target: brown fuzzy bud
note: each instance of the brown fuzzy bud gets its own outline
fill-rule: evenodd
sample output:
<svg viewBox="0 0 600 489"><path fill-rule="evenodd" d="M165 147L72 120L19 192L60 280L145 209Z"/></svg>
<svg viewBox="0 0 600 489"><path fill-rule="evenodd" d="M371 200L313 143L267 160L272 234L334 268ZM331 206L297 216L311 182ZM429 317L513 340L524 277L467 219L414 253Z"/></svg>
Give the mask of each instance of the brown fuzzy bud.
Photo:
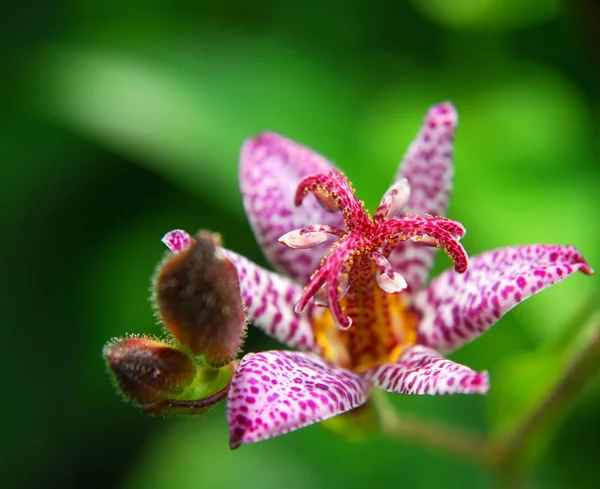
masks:
<svg viewBox="0 0 600 489"><path fill-rule="evenodd" d="M206 361L213 366L223 366L230 362L237 353L245 327L245 315L239 287L239 281L236 268L218 247L218 235L202 230L187 247L176 254L169 256L159 267L155 278L154 295L157 307L166 326L175 337L177 341L194 355L204 355Z"/></svg>
<svg viewBox="0 0 600 489"><path fill-rule="evenodd" d="M162 342L145 338L126 338L113 341L105 346L103 354L108 366L114 377L117 386L126 398L139 405L153 403L176 396L192 383L197 371L194 361L184 353Z"/></svg>

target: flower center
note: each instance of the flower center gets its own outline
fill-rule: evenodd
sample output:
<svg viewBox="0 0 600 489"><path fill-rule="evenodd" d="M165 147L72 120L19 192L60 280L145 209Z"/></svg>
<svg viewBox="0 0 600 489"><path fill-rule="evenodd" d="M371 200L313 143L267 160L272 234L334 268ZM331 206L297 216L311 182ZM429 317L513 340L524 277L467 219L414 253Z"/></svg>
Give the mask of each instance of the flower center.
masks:
<svg viewBox="0 0 600 489"><path fill-rule="evenodd" d="M416 318L409 306L406 280L391 266L388 258L393 249L409 240L425 245L444 248L455 264L455 270L460 273L466 271L468 258L459 240L466 232L461 224L442 217L412 215L396 216L408 202L410 189L406 180L397 181L385 194L373 218L364 210L362 201L358 201L350 184L340 172L333 170L328 173L307 176L299 183L295 197L295 205L300 205L308 192L313 192L320 203L330 212L340 211L344 218L344 228L317 224L290 232L279 238L281 243L294 248L310 248L326 242L328 234L338 238L322 261L320 268L313 273L296 306L297 313L303 310L312 297L317 305L329 307L314 323L314 333L327 358L337 364L356 370L361 370L383 363L394 362L405 347L416 342Z"/></svg>
<svg viewBox="0 0 600 489"><path fill-rule="evenodd" d="M341 301L341 308L352 320L352 327L346 330L338 328L329 309L324 309L314 322L313 329L316 340L322 348L323 356L332 362L346 368L359 371L385 363L394 363L406 347L416 343L417 335L416 328L417 318L414 312L410 310L404 293L389 294L383 291L374 279L369 284L357 282L349 288L348 293ZM364 258L364 262L370 261Z"/></svg>

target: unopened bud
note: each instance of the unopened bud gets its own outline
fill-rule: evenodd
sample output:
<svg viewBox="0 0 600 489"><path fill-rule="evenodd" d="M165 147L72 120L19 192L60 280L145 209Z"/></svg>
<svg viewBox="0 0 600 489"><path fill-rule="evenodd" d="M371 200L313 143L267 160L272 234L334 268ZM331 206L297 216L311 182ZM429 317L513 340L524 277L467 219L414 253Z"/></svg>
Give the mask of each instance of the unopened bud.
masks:
<svg viewBox="0 0 600 489"><path fill-rule="evenodd" d="M183 352L169 345L156 340L132 337L113 341L105 346L103 353L105 359L114 377L117 386L126 398L138 405L153 403L177 396L187 388L193 381L196 375L197 369L193 360Z"/></svg>
<svg viewBox="0 0 600 489"><path fill-rule="evenodd" d="M203 355L207 363L212 366L222 366L228 364L237 354L246 324L237 271L233 264L218 247L218 236L206 231L201 231L189 245L178 253L170 256L160 265L156 274L154 286L154 297L158 309L166 326L180 344L194 355Z"/></svg>

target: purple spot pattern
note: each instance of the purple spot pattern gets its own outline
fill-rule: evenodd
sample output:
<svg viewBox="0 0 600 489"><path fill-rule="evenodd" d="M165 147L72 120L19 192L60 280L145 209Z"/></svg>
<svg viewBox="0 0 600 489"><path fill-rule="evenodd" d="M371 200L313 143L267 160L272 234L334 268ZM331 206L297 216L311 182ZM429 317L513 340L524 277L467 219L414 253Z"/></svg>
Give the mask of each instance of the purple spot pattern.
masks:
<svg viewBox="0 0 600 489"><path fill-rule="evenodd" d="M409 181L411 192L405 211L410 213L438 215L445 215L448 205L452 185L453 171L453 142L458 120L457 112L451 103L447 102L432 106L426 115L421 129L409 147L394 181L405 178ZM428 276L437 250L411 242L407 242L393 250L389 258L395 270L403 276L407 282L410 291L415 292L421 288Z"/></svg>
<svg viewBox="0 0 600 489"><path fill-rule="evenodd" d="M295 314L294 307L296 302L302 293L302 287L284 276L268 271L252 262L244 257L226 249L221 249L237 268L240 284L240 288L248 319L257 327L267 334L290 347L317 352L321 351L320 346L316 343L312 328L313 316L315 312L312 304L301 313Z"/></svg>
<svg viewBox="0 0 600 489"><path fill-rule="evenodd" d="M471 258L468 270L463 274L458 274L452 270L447 270L439 276L425 289L414 296L414 307L422 316L418 326L418 343L442 352L452 351L484 333L508 311L523 300L564 279L578 270L588 274L593 273L580 252L575 247L554 245L531 245L509 247L487 252Z"/></svg>
<svg viewBox="0 0 600 489"><path fill-rule="evenodd" d="M242 444L260 441L298 429L345 412L361 405L366 401L368 394L368 387L362 376L332 364L312 353L288 351L268 351L255 354L248 354L242 360L232 380L228 395L227 412L231 447L236 448Z"/></svg>
<svg viewBox="0 0 600 489"><path fill-rule="evenodd" d="M169 232L164 235L161 241L163 242L172 253L176 254L186 248L192 243L193 239L186 231L178 229Z"/></svg>
<svg viewBox="0 0 600 489"><path fill-rule="evenodd" d="M299 284L262 268L229 250L221 249L238 269L241 291L249 318L260 329L289 346L314 352L273 351L246 355L234 375L228 397L228 417L232 447L273 437L314 423L351 409L365 402L369 385L404 394L484 394L489 388L487 371L479 373L441 357L437 351L452 351L483 333L519 302L579 270L589 274L593 273L578 250L569 246L540 245L511 247L488 252L472 258L465 274L447 270L422 291L434 257L435 249L408 242L397 247L388 258L394 269L407 280L413 309L419 316L417 344L406 349L396 364L384 364L358 374L332 364L315 354L321 352L312 330L316 308L310 301L300 315L293 312L311 273L317 269L324 252L320 249L296 250L280 245L276 239L289 231L318 223L339 227L343 226L342 214L326 212L311 194L299 209L293 204L296 187L303 177L317 173L326 173L334 167L325 158L277 134L265 133L246 141L242 149L240 167L240 184L245 208L257 239L270 260ZM431 108L419 133L406 154L396 178L407 178L412 189L406 210L411 213L445 215L452 182L452 146L458 115L451 104L443 103ZM186 246L187 234L177 229L163 240L174 253Z"/></svg>
<svg viewBox="0 0 600 489"><path fill-rule="evenodd" d="M335 167L322 156L301 145L274 133L263 133L246 141L241 149L239 172L240 186L245 210L257 240L266 256L275 267L300 283L305 284L312 273L319 267L319 263L327 248L319 248L315 250L295 250L282 245L278 241L279 237L292 230L309 226L315 223L340 227L344 224L340 213L329 213L311 195L300 208L295 206L294 199L296 188L301 179L309 174L326 173Z"/></svg>
<svg viewBox="0 0 600 489"><path fill-rule="evenodd" d="M442 357L434 350L420 345L416 345L405 350L396 364L385 364L367 370L364 374L365 378L375 386L384 390L403 394L422 395L473 394L486 394L489 388L488 372L477 372L465 366L456 363Z"/></svg>

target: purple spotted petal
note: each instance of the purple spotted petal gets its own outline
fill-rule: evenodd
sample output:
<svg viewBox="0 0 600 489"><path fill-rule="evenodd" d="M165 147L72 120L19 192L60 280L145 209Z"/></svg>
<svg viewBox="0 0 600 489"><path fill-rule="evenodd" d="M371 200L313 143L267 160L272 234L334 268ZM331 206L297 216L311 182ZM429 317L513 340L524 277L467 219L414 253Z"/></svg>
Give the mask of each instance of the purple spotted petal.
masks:
<svg viewBox="0 0 600 489"><path fill-rule="evenodd" d="M453 141L458 119L457 110L447 102L432 107L428 112L420 131L410 146L395 178L395 182L406 177L410 186L410 196L404 211L412 213L438 215L446 215L452 185L453 169ZM410 241L392 251L389 259L395 270L405 278L411 290L415 292L421 288L428 276L437 249L421 246Z"/></svg>
<svg viewBox="0 0 600 489"><path fill-rule="evenodd" d="M310 425L360 406L367 400L368 388L366 383L360 375L331 364L315 354L289 351L268 351L255 354L248 354L242 360L232 380L228 395L227 410L231 447L235 448L245 443L256 442L276 436Z"/></svg>
<svg viewBox="0 0 600 489"><path fill-rule="evenodd" d="M364 374L365 378L374 385L384 390L403 394L430 395L463 394L486 394L489 388L488 376L487 372L476 372L465 366L458 364L440 356L435 350L420 345L416 345L404 351L396 364L386 364L367 370Z"/></svg>
<svg viewBox="0 0 600 489"><path fill-rule="evenodd" d="M531 245L510 247L484 253L472 258L466 273L458 274L452 270L448 270L435 279L428 288L418 293L414 298L415 309L423 315L418 327L418 342L444 352L451 351L479 336L486 331L508 311L521 301L567 277L578 270L588 274L593 273L580 252L575 247L551 245Z"/></svg>
<svg viewBox="0 0 600 489"><path fill-rule="evenodd" d="M274 133L264 133L245 141L241 151L239 177L244 206L255 235L266 256L276 268L285 272L294 279L306 284L311 273L317 269L327 247L304 250L293 250L279 243L278 238L292 230L319 224L341 227L343 223L340 213L328 213L311 194L300 207L295 207L294 200L297 185L304 176L317 173L325 173L332 169L333 165L323 157L305 147Z"/></svg>
<svg viewBox="0 0 600 489"><path fill-rule="evenodd" d="M302 287L285 277L274 272L268 271L232 251L223 249L227 256L237 268L242 296L246 307L246 312L250 321L267 334L290 347L309 351L320 352L320 348L315 340L312 328L312 317L314 313L314 308L312 304L299 314L294 313L294 307L302 292Z"/></svg>
<svg viewBox="0 0 600 489"><path fill-rule="evenodd" d="M185 231L180 229L176 229L166 233L161 240L167 247L172 253L176 254L182 251L186 248L192 243L194 239Z"/></svg>

